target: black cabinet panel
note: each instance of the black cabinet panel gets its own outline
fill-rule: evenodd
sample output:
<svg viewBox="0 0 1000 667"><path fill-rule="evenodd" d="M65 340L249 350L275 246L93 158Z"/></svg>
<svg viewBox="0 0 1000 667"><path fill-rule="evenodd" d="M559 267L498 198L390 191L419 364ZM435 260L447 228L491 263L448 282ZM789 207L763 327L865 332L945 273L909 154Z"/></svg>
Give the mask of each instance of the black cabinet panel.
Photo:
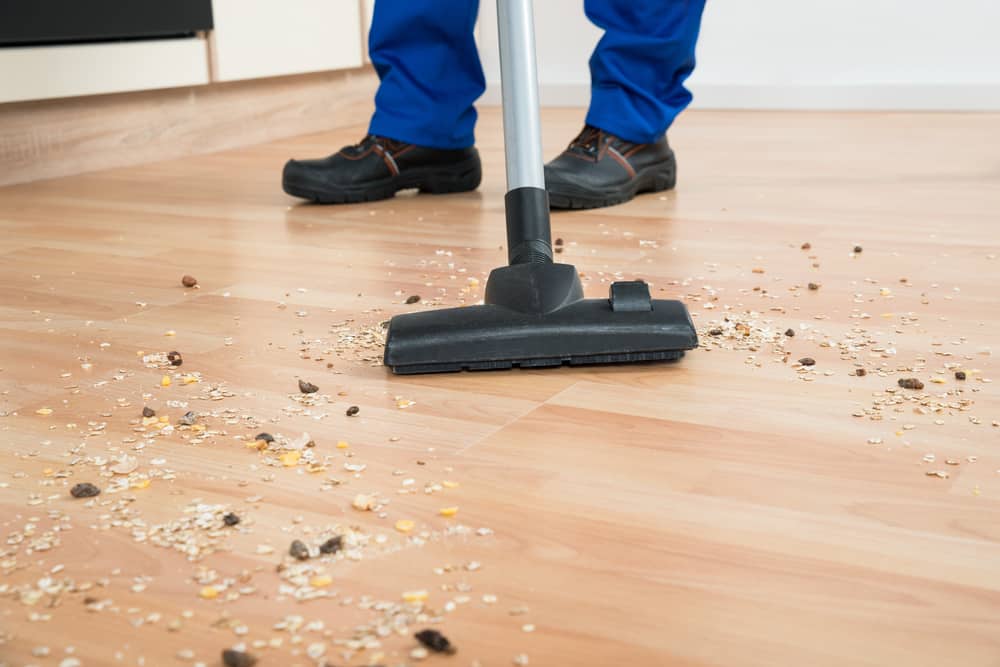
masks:
<svg viewBox="0 0 1000 667"><path fill-rule="evenodd" d="M151 38L184 35L211 29L213 25L211 0L0 0L0 45L42 44Z"/></svg>

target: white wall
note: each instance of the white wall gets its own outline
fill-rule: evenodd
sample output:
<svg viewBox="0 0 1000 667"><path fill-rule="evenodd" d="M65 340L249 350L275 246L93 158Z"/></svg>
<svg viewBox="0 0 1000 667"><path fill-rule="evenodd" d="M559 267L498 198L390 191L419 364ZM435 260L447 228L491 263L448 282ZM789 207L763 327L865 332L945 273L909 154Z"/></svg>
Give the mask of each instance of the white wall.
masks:
<svg viewBox="0 0 1000 667"><path fill-rule="evenodd" d="M1000 0L708 0L697 53L698 67L689 82L698 108L968 109L1000 109ZM600 33L584 16L581 0L535 0L536 32L542 102L548 105L585 105L589 95L587 60ZM481 0L481 53L489 87L483 103L496 103L499 97L495 1Z"/></svg>

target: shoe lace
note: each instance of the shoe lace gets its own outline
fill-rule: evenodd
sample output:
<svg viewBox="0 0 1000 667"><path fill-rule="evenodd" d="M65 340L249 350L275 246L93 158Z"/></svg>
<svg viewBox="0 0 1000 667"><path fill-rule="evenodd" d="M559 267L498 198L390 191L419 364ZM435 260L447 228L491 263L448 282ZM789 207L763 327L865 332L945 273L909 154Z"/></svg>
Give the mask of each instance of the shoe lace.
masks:
<svg viewBox="0 0 1000 667"><path fill-rule="evenodd" d="M351 150L357 152L363 152L373 145L379 145L391 151L395 151L406 145L405 142L401 142L378 135L372 134L368 134L359 142L351 146Z"/></svg>

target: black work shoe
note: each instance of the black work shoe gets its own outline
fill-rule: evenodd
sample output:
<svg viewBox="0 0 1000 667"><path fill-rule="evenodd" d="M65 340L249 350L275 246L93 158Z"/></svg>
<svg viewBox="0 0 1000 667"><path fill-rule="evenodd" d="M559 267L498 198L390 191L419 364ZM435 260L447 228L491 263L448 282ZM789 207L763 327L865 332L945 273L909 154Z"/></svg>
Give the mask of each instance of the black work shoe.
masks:
<svg viewBox="0 0 1000 667"><path fill-rule="evenodd" d="M450 193L474 190L481 182L481 164L476 147L454 150L445 150L422 147L369 134L359 144L345 147L335 154L323 159L307 160L289 160L284 166L282 178L283 189L288 194L322 203L346 203L372 201L391 197L399 190L417 188L422 192L435 193Z"/></svg>
<svg viewBox="0 0 1000 667"><path fill-rule="evenodd" d="M672 189L676 180L676 165L674 153L669 146L665 135L655 143L639 144L626 141L588 124L564 152L545 166L545 180L551 209L577 209L609 206L630 200L638 193Z"/></svg>

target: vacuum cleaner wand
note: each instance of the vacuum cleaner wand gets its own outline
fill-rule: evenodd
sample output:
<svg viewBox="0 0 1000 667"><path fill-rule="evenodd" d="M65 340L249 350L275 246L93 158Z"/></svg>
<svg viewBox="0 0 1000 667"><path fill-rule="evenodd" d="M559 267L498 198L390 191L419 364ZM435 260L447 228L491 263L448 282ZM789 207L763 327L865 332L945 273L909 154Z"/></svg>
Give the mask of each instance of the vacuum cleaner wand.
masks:
<svg viewBox="0 0 1000 667"><path fill-rule="evenodd" d="M497 5L505 154L508 191L505 200L509 264L552 262L551 233L548 197L545 188L539 109L533 18L530 0L498 0Z"/></svg>
<svg viewBox="0 0 1000 667"><path fill-rule="evenodd" d="M548 199L544 181L531 0L497 0L506 162L508 191L505 198L509 266L493 269L487 282L483 305L404 314L391 318L383 362L398 374L608 363L677 359L697 345L697 336L686 307L680 301L651 299L648 286L640 281L617 282L611 285L609 299L585 299L577 271L572 265L553 263Z"/></svg>

